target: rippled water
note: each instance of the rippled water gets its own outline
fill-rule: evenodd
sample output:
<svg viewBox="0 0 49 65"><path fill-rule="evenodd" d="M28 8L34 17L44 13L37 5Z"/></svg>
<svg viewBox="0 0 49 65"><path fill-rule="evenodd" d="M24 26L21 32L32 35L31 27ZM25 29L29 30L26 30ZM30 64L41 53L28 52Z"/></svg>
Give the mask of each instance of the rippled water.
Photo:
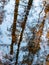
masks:
<svg viewBox="0 0 49 65"><path fill-rule="evenodd" d="M10 29L13 22L13 18L14 18L14 6L15 6L15 1L14 0L10 0L7 4L5 4L3 10L4 11L4 17L3 18L2 24L0 24L0 50L4 51L5 53L8 53L10 51L10 48L7 48L7 46L6 45L10 45L11 44L12 37L11 37L11 31L8 31ZM45 24L44 24L43 32L41 37L40 47L41 49L39 50L39 52L38 52L39 55L38 56L38 58L36 53L34 58L34 61L32 65L36 63L38 59L40 61L42 62L43 59L44 62L43 62L43 65L45 65L46 57L49 54L49 45L48 46L49 43L48 40L49 40L49 38L46 37L47 31L49 31L49 12L46 14L46 18L45 18ZM43 18L44 18L45 14L44 10L42 11L42 8L43 8L43 1L45 1L45 0L33 0L33 4L29 13L29 16L28 16L27 25L31 28L37 25L36 24L38 24L42 22ZM21 6L19 7L19 11L18 12L20 14L24 13L25 14L24 12L24 7ZM20 51L19 55L20 57L19 57L19 61L22 60L23 56L25 53L24 51L22 55L22 51ZM23 43L23 42L21 43L21 47L25 46L25 44L27 45L27 42L25 42ZM26 25L26 31L24 32L31 33L27 27ZM40 15L40 22L38 22L38 19L39 19L39 14L42 11L41 15ZM0 2L0 10L2 12L1 5L3 4ZM22 18L21 18L22 16L21 17L20 16L18 16L18 20L21 20ZM47 3L49 3L49 0L46 0ZM22 2L19 3L22 4ZM8 49L9 51L7 52ZM27 1L28 2L28 0ZM24 44L24 43L26 43ZM0 14L1 15L1 14ZM8 29L8 30L7 30ZM3 46L2 45L3 45ZM4 45L5 45L5 46ZM16 48L16 47L15 47Z"/></svg>

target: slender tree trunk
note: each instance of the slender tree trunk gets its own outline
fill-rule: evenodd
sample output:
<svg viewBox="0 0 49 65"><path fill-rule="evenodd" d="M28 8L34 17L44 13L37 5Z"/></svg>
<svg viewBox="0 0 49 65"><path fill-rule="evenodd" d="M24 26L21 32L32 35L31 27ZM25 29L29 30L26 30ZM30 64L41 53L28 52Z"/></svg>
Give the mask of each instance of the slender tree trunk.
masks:
<svg viewBox="0 0 49 65"><path fill-rule="evenodd" d="M21 36L18 44L18 47L16 55L16 60L15 65L19 64L18 63L18 58L19 52L20 44L22 40L23 34L25 27L28 15L29 15L29 12L31 8L33 0L29 0L27 8L25 17L23 22L21 26L22 28Z"/></svg>
<svg viewBox="0 0 49 65"><path fill-rule="evenodd" d="M14 18L12 30L12 42L10 48L10 54L13 54L13 45L16 41L16 33L15 35L16 29L16 23L17 19L18 11L19 0L15 0L15 7L14 14Z"/></svg>

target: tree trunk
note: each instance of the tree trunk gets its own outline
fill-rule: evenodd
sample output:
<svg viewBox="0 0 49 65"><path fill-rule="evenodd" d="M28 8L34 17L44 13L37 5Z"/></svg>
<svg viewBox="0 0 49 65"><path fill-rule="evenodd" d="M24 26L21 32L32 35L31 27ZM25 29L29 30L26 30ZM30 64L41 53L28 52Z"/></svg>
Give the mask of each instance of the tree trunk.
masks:
<svg viewBox="0 0 49 65"><path fill-rule="evenodd" d="M22 28L21 36L18 44L18 47L16 55L16 60L15 65L19 64L18 63L18 58L19 52L20 44L22 40L23 34L25 27L28 15L29 15L29 12L31 8L33 0L29 0L27 8L25 17L23 22L21 26Z"/></svg>
<svg viewBox="0 0 49 65"><path fill-rule="evenodd" d="M12 40L10 48L10 54L13 54L13 45L16 41L16 33L15 35L16 29L16 23L17 19L18 11L19 0L15 0L15 7L14 14L14 18L12 30Z"/></svg>

